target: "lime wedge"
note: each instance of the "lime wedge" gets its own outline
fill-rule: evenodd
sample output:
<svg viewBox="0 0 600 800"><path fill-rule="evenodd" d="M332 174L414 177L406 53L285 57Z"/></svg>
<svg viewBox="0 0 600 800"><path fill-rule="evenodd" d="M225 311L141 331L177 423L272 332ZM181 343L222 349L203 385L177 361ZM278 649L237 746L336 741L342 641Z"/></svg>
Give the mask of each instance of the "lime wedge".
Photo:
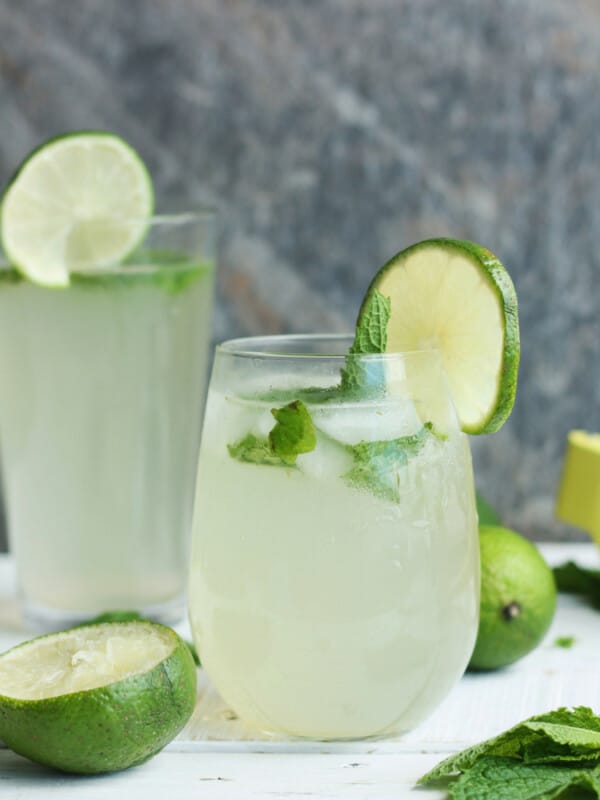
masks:
<svg viewBox="0 0 600 800"><path fill-rule="evenodd" d="M123 769L146 760L160 750L183 728L194 708L196 693L196 674L194 662L183 640L170 628L144 621L96 624L36 638L0 655L0 738L15 751L39 763L69 772L96 773Z"/></svg>
<svg viewBox="0 0 600 800"><path fill-rule="evenodd" d="M592 433L582 430L573 430L568 435L568 440L556 502L556 515L562 521L578 527L588 532L600 546L600 493L597 489L600 485L600 433Z"/></svg>
<svg viewBox="0 0 600 800"><path fill-rule="evenodd" d="M376 292L390 299L391 306L387 332L386 352L396 352L437 348L441 352L453 399L463 430L471 434L483 434L498 430L510 414L514 402L520 349L516 293L509 275L497 258L488 250L472 242L450 239L432 239L414 245L396 255L380 269L370 286L359 314L358 328L362 317L372 305L371 298Z"/></svg>
<svg viewBox="0 0 600 800"><path fill-rule="evenodd" d="M153 207L152 181L146 167L136 152L121 138L111 133L84 131L59 136L44 143L26 158L4 192L1 209L0 232L6 257L25 277L38 284L57 287L69 285L69 273L100 269L119 262L129 254L144 236Z"/></svg>

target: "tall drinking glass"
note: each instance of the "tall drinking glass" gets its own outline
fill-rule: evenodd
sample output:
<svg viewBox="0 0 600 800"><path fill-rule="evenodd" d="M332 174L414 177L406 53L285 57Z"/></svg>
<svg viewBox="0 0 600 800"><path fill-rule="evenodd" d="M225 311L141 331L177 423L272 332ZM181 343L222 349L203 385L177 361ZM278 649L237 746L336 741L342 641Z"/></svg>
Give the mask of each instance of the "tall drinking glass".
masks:
<svg viewBox="0 0 600 800"><path fill-rule="evenodd" d="M476 638L479 604L479 556L472 469L468 444L455 415L439 354L435 351L345 357L352 340L344 337L291 337L234 340L218 346L209 391L197 480L189 596L192 629L204 666L224 699L245 721L264 730L320 739L357 738L410 729L438 705L464 671Z"/></svg>
<svg viewBox="0 0 600 800"><path fill-rule="evenodd" d="M46 627L58 627L109 609L133 609L170 622L183 612L193 493L209 345L215 257L213 212L197 212L151 218L143 243L123 264L93 272L73 274L67 288L45 288L26 281L8 264L0 271L0 449L10 548L14 553L25 616ZM122 220L122 225L140 225L139 220Z"/></svg>

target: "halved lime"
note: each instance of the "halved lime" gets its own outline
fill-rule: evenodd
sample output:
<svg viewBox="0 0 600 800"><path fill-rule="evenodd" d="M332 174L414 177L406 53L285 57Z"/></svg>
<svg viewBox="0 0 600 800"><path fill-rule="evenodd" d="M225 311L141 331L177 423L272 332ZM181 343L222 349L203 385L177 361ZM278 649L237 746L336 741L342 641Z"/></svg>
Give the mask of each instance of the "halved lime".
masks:
<svg viewBox="0 0 600 800"><path fill-rule="evenodd" d="M68 285L70 273L97 269L120 262L135 248L146 231L154 200L151 178L143 162L134 149L118 136L105 132L83 131L58 136L41 145L26 158L5 191L2 199L0 229L3 247L7 258L24 276L39 284L58 287Z"/></svg>
<svg viewBox="0 0 600 800"><path fill-rule="evenodd" d="M520 349L516 293L509 275L498 259L487 249L468 241L440 238L421 242L399 253L381 268L371 283L359 315L358 327L375 291L391 300L391 313L387 328L386 351L393 352L437 348L441 352L452 395L463 431L473 434L490 433L500 428L510 413L514 402Z"/></svg>
<svg viewBox="0 0 600 800"><path fill-rule="evenodd" d="M34 761L68 772L95 773L124 769L147 760L165 746L183 727L193 712L196 695L196 672L194 662L183 640L170 628L144 621L96 624L36 638L0 655L0 736L10 748Z"/></svg>

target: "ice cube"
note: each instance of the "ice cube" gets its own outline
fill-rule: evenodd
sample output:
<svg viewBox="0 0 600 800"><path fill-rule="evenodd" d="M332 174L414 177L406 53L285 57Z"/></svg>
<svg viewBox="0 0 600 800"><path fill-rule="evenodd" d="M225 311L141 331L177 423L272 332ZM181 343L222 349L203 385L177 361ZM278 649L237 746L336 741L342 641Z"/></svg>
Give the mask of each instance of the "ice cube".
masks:
<svg viewBox="0 0 600 800"><path fill-rule="evenodd" d="M317 431L317 444L314 450L308 453L299 455L296 464L306 474L319 480L343 475L351 469L353 461L352 453L342 444L322 435Z"/></svg>
<svg viewBox="0 0 600 800"><path fill-rule="evenodd" d="M391 440L416 433L421 429L422 423L413 403L405 398L369 404L349 404L329 409L323 408L313 411L313 420L316 427L341 444L354 445L362 441L374 441Z"/></svg>

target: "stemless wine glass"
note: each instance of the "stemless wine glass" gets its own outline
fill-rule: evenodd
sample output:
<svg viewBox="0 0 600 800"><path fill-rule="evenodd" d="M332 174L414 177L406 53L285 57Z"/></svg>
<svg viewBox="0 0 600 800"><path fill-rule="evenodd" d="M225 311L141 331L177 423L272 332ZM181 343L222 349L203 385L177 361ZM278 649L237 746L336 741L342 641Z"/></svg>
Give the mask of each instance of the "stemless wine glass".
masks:
<svg viewBox="0 0 600 800"><path fill-rule="evenodd" d="M69 286L51 289L28 282L8 263L0 271L0 433L4 492L10 547L14 555L25 616L38 627L61 627L110 609L133 609L168 622L183 616L193 493L208 359L215 259L213 211L199 211L139 220L112 219L113 236L118 226L142 228L142 241L126 262L72 274Z"/></svg>
<svg viewBox="0 0 600 800"><path fill-rule="evenodd" d="M350 337L292 336L233 340L218 346L210 384L197 479L189 595L191 625L204 667L226 702L247 722L266 731L320 739L359 738L409 730L439 704L464 671L476 638L479 604L479 556L472 469L467 439L458 426L438 352L430 351L347 357Z"/></svg>

